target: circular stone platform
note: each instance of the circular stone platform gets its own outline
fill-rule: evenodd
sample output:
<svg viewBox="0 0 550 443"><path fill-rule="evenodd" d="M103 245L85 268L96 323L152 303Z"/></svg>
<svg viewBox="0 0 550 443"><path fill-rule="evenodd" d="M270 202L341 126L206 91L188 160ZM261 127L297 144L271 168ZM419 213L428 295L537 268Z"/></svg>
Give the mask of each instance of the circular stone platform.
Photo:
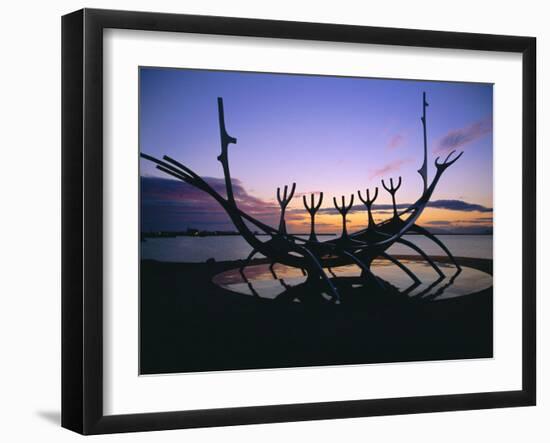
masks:
<svg viewBox="0 0 550 443"><path fill-rule="evenodd" d="M463 266L460 274L452 264L437 262L438 266L446 276L441 279L435 271L428 263L413 259L402 259L401 262L411 270L420 280L422 284L414 285L412 279L395 265L386 260L375 260L371 267L372 272L378 277L388 283L399 292L411 298L428 301L454 298L482 291L492 286L492 276L485 272L471 267ZM300 269L277 264L272 267L268 264L255 264L247 267L242 271L238 268L228 270L214 276L213 281L218 286L235 293L269 299L273 299L306 281L306 277ZM363 281L360 277L360 269L353 264L325 270L336 286L345 283L352 288L360 288Z"/></svg>

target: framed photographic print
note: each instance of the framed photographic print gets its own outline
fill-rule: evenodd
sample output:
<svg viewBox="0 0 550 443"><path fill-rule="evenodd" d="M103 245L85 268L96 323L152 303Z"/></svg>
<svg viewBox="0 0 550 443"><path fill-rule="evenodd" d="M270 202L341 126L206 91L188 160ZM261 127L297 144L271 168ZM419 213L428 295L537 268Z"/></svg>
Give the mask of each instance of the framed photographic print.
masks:
<svg viewBox="0 0 550 443"><path fill-rule="evenodd" d="M535 38L231 18L85 9L62 17L63 185L62 426L84 434L92 434L535 405L535 313L536 208L535 99Z"/></svg>

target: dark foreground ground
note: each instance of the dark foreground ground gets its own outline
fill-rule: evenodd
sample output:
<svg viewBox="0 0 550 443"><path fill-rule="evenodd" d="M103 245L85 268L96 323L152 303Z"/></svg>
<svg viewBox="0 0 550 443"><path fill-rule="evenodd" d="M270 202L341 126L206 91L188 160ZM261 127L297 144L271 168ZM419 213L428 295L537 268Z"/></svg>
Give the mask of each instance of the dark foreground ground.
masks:
<svg viewBox="0 0 550 443"><path fill-rule="evenodd" d="M234 263L184 264L141 261L140 366L142 374L351 364L478 358L493 357L493 315L492 288L481 292L452 299L423 303L361 298L362 303L344 303L340 305L282 303L235 294L219 288L210 282L213 275L232 267ZM458 259L462 264L492 273L492 261L481 259Z"/></svg>

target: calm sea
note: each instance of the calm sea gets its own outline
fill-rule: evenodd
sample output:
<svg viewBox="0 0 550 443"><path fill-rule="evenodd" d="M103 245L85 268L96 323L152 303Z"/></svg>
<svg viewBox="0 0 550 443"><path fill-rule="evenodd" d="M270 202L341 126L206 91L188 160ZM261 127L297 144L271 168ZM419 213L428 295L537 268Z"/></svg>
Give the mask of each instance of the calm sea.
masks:
<svg viewBox="0 0 550 443"><path fill-rule="evenodd" d="M210 258L220 261L243 259L251 252L251 248L241 236L202 237L192 237L184 236L172 238L148 238L145 242L141 242L141 258L169 262L203 262ZM493 237L489 235L441 235L437 237L458 257L487 258L491 259L493 255ZM445 255L436 244L421 236L404 236L417 245L430 255ZM402 245L393 245L389 251L393 254L400 254L415 255L415 252ZM329 240L331 236L322 236L322 240Z"/></svg>

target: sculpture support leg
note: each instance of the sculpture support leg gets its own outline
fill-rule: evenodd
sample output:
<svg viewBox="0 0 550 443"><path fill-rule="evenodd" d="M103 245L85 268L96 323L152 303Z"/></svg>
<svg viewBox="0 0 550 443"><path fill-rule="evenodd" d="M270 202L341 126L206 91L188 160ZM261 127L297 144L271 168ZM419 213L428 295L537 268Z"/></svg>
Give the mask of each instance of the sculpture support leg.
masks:
<svg viewBox="0 0 550 443"><path fill-rule="evenodd" d="M376 283L378 287L382 290L384 290L385 289L383 283L379 280L381 279L377 278L363 262L353 254L346 251L341 251L343 255L345 255L349 257L357 266L359 266L365 276L367 276Z"/></svg>
<svg viewBox="0 0 550 443"><path fill-rule="evenodd" d="M397 259L394 257L383 251L380 255L385 258L387 259L397 266L407 274L413 281L418 286L421 282L415 274L406 266Z"/></svg>
<svg viewBox="0 0 550 443"><path fill-rule="evenodd" d="M441 270L429 256L419 247L413 243L409 241L402 238L399 239L395 242L400 243L405 245L416 251L418 253L427 261L438 274L440 278L444 278L446 276L445 275Z"/></svg>
<svg viewBox="0 0 550 443"><path fill-rule="evenodd" d="M301 245L300 247L297 247L297 251L301 253L305 256L309 258L312 264L315 269L315 271L327 285L329 287L330 291L335 298L335 303L340 304L340 297L337 288L333 284L324 271L319 261L316 257L311 251ZM308 275L308 279L311 277Z"/></svg>
<svg viewBox="0 0 550 443"><path fill-rule="evenodd" d="M269 268L274 280L278 281L285 290L289 290L291 287L281 278L279 278L274 268L275 262L272 262Z"/></svg>
<svg viewBox="0 0 550 443"><path fill-rule="evenodd" d="M438 279L433 282L427 287L423 290L415 295L416 298L422 298L427 294L429 294L431 290L444 280L444 277L439 277Z"/></svg>
<svg viewBox="0 0 550 443"><path fill-rule="evenodd" d="M434 235L425 229L415 224L411 227L410 231L415 231L425 236L431 240L439 246L447 255L451 260L457 269L461 271L461 266L459 265L454 257L447 247Z"/></svg>
<svg viewBox="0 0 550 443"><path fill-rule="evenodd" d="M240 272L243 273L244 269L247 267L251 260L251 259L259 252L255 249L254 248L244 261L240 268Z"/></svg>
<svg viewBox="0 0 550 443"><path fill-rule="evenodd" d="M258 297L260 297L250 281L248 279L245 273L244 272L245 267L247 266L251 259L258 251L256 250L252 250L252 251L249 255L245 260L242 265L239 269L239 273L240 273L244 281L247 285L253 296Z"/></svg>

